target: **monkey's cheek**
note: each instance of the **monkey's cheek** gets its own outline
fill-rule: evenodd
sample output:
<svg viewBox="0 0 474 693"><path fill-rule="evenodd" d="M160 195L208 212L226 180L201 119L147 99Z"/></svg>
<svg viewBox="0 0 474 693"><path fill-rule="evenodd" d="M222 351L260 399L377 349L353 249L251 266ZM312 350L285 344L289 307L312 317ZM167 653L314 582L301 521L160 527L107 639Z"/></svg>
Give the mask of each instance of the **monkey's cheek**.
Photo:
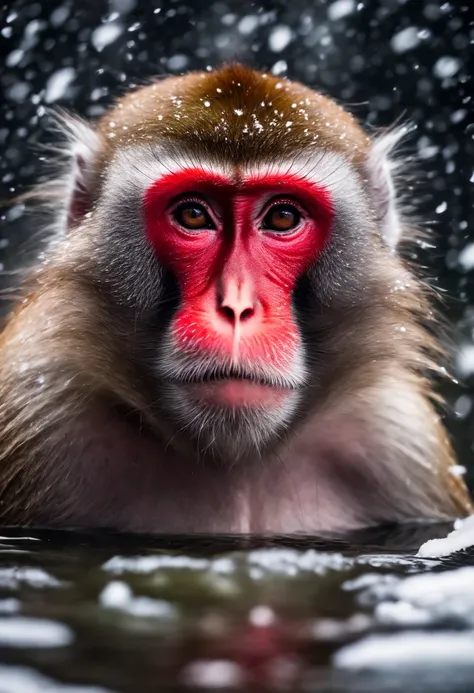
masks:
<svg viewBox="0 0 474 693"><path fill-rule="evenodd" d="M275 387L246 380L229 379L219 381L190 384L185 385L187 394L194 402L210 406L216 406L233 409L244 408L266 408L270 409L283 407L292 397L295 392L287 388Z"/></svg>

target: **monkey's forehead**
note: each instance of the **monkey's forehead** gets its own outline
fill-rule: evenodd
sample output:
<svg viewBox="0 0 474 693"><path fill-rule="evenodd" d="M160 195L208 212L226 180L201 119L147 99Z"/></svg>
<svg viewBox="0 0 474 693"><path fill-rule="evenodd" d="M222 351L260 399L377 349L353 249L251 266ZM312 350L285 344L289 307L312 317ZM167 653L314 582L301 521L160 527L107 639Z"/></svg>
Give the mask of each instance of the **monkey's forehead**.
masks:
<svg viewBox="0 0 474 693"><path fill-rule="evenodd" d="M361 162L367 154L369 139L350 114L330 99L300 84L253 71L240 65L233 65L211 72L191 73L182 77L167 78L136 90L123 98L99 122L98 131L111 155L116 148L170 143L178 144L191 154L204 153L239 164L268 159L276 155L289 156L295 152L313 147L319 150L326 148L343 154L355 163Z"/></svg>

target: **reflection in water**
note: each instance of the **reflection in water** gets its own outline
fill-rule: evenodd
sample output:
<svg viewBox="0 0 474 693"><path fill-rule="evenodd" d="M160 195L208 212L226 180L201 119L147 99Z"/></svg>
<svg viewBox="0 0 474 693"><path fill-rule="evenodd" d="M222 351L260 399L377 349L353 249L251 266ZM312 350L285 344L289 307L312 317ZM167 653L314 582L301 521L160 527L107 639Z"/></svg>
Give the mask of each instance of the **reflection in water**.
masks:
<svg viewBox="0 0 474 693"><path fill-rule="evenodd" d="M467 551L458 559L429 560L414 557L422 542L448 533L450 525L415 526L378 528L337 537L289 536L135 536L101 533L91 534L37 530L2 529L0 544L0 691L9 691L69 691L135 691L219 689L245 691L255 685L265 690L400 691L408 686L415 666L418 690L463 691L464 682L474 674L473 648L474 612L474 569ZM440 675L450 670L449 683Z"/></svg>

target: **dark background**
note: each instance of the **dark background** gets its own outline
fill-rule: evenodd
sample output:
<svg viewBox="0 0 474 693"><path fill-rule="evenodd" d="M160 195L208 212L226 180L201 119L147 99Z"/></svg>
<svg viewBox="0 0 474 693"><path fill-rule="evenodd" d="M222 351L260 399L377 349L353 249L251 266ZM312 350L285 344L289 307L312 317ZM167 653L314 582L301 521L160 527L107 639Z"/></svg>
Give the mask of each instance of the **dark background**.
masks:
<svg viewBox="0 0 474 693"><path fill-rule="evenodd" d="M474 204L474 120L473 116L474 4L471 0L330 0L265 0L260 2L191 0L53 0L40 2L19 0L4 4L0 12L0 200L12 199L46 174L54 156L48 108L62 107L95 119L128 85L142 83L154 75L210 68L232 59L307 83L340 100L371 128L389 125L401 117L416 125L405 147L407 156L416 157L415 173L407 182L415 208L432 230L432 243L427 247L414 247L412 253L432 285L443 295L444 313L449 317L454 347L450 367L462 384L448 380L443 386L447 400L446 417L463 465L473 468L474 411L472 399L474 382ZM21 264L24 242L36 234L39 223L26 213L21 203L2 210L0 233L0 311L5 312L14 278L11 272Z"/></svg>

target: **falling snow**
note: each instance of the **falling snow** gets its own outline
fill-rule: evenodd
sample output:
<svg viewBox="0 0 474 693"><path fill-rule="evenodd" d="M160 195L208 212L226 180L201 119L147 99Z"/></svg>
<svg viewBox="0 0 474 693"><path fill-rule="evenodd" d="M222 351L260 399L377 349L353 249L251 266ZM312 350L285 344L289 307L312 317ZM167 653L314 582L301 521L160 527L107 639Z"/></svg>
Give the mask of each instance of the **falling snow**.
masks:
<svg viewBox="0 0 474 693"><path fill-rule="evenodd" d="M271 70L272 74L278 76L283 74L287 71L288 67L287 62L284 60L279 60L272 66Z"/></svg>
<svg viewBox="0 0 474 693"><path fill-rule="evenodd" d="M355 0L337 0L331 4L328 9L328 15L330 20L336 21L351 14L355 10L356 6Z"/></svg>
<svg viewBox="0 0 474 693"><path fill-rule="evenodd" d="M53 103L63 98L67 95L67 90L76 77L76 73L74 68L64 68L54 73L47 81L44 99L46 103Z"/></svg>
<svg viewBox="0 0 474 693"><path fill-rule="evenodd" d="M462 266L465 271L469 271L474 268L474 243L470 243L463 248L463 250L459 253L458 260L459 264Z"/></svg>
<svg viewBox="0 0 474 693"><path fill-rule="evenodd" d="M286 48L292 39L292 32L290 28L286 26L277 26L271 31L268 42L270 50L276 53L280 52Z"/></svg>
<svg viewBox="0 0 474 693"><path fill-rule="evenodd" d="M435 64L433 71L435 76L439 78L447 78L452 77L459 71L461 67L461 63L459 59L454 57L446 56L438 59Z"/></svg>
<svg viewBox="0 0 474 693"><path fill-rule="evenodd" d="M167 64L168 69L173 72L178 71L184 70L188 66L189 62L189 58L185 55L181 54L176 54L168 59Z"/></svg>
<svg viewBox="0 0 474 693"><path fill-rule="evenodd" d="M258 26L259 20L257 15L246 15L239 21L238 26L238 30L241 34L246 35L250 35Z"/></svg>
<svg viewBox="0 0 474 693"><path fill-rule="evenodd" d="M391 46L396 53L404 53L411 50L419 45L421 39L417 27L409 27L392 36Z"/></svg>
<svg viewBox="0 0 474 693"><path fill-rule="evenodd" d="M97 28L92 34L92 43L96 50L100 52L106 47L111 44L114 43L123 32L124 28L122 24L118 22L108 23Z"/></svg>

